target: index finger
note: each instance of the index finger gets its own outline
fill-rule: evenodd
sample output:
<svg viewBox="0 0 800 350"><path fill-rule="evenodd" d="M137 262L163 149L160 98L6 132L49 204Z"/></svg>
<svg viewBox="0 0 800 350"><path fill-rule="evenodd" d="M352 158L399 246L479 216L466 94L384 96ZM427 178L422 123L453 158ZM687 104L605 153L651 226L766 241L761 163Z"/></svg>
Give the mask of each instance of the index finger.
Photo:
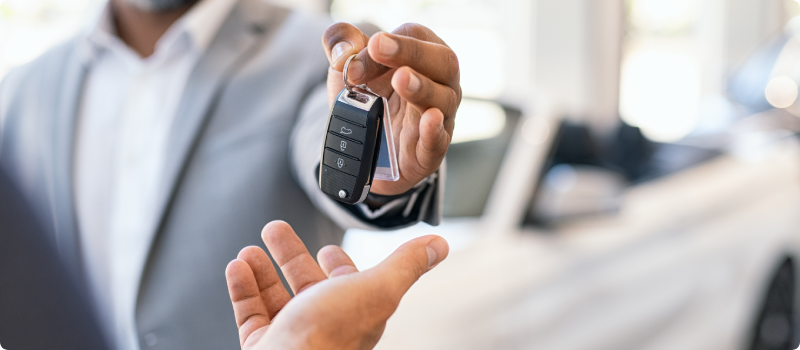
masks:
<svg viewBox="0 0 800 350"><path fill-rule="evenodd" d="M442 84L454 90L459 92L460 77L458 59L452 49L445 45L407 36L387 33L378 33L371 38L368 44L369 57L379 65L392 68L409 67L435 82Z"/></svg>

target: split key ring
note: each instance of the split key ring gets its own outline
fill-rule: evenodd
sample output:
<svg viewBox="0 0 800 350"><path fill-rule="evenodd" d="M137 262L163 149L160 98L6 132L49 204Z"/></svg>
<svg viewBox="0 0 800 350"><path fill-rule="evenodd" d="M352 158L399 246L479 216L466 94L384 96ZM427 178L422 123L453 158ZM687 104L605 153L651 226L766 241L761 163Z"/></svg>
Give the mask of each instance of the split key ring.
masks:
<svg viewBox="0 0 800 350"><path fill-rule="evenodd" d="M348 70L350 62L358 55L356 54L352 54L354 55L349 56L345 63L343 70L343 75L344 85L347 90L351 92L355 92L352 88L356 86L354 85L350 85L348 81Z"/></svg>

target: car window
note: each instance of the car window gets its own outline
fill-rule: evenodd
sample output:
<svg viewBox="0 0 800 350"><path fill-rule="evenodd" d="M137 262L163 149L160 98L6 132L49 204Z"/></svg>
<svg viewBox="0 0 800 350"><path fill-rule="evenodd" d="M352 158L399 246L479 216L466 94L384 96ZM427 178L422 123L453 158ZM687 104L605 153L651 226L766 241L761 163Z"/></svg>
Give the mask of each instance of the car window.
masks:
<svg viewBox="0 0 800 350"><path fill-rule="evenodd" d="M502 126L494 136L469 140L460 140L456 137L447 152L447 179L445 187L444 212L444 217L476 217L481 216L509 145L513 134L521 115L520 111L506 107L502 107ZM486 119L462 118L460 114L456 119L456 129L455 136L459 135L459 129L463 130L467 128L480 130L484 125L480 121ZM468 100L458 112L466 111L470 108Z"/></svg>
<svg viewBox="0 0 800 350"><path fill-rule="evenodd" d="M646 138L639 129L621 122L612 137L599 140L586 125L562 122L559 127L546 161L541 166L539 179L534 188L522 226L539 226L551 223L542 218L542 214L552 211L540 206L557 205L556 201L542 199L552 195L544 186L560 183L559 191L565 192L583 187L584 192L588 187L594 193L618 192L620 188L657 179L704 163L724 153L720 149L698 147L686 144L654 142ZM620 199L610 197L603 201L598 198L584 198L582 202L572 202L583 207L587 213L613 212L616 208L606 202ZM576 169L581 170L582 178L593 183L576 183ZM560 181L557 177L568 177L570 181ZM605 190L597 187L606 185L613 187ZM599 210L589 210L592 203Z"/></svg>

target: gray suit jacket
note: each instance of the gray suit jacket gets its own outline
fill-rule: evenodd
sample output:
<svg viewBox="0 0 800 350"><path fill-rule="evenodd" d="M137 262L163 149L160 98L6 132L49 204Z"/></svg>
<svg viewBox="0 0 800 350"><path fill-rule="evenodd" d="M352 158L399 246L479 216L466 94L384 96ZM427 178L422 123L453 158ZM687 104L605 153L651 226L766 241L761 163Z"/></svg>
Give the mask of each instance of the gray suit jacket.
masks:
<svg viewBox="0 0 800 350"><path fill-rule="evenodd" d="M315 176L328 110L324 83L328 65L319 40L330 19L274 8L258 0L241 0L232 10L211 45L190 76L169 141L169 150L160 205L162 214L141 280L136 312L140 343L143 349L238 349L238 335L225 283L224 268L243 246L261 245L260 230L269 220L281 219L291 223L312 253L327 244L339 244L347 227L402 227L422 220L438 224L443 186L436 181L427 186L409 217L391 213L375 219L359 214L359 210L333 202L318 190ZM10 73L0 87L0 162L8 168L38 210L38 215L53 226L58 249L76 272L80 270L79 234L73 205L72 161L75 120L88 64L83 40L76 39L56 47L29 64Z"/></svg>
<svg viewBox="0 0 800 350"><path fill-rule="evenodd" d="M17 349L105 350L110 348L100 329L99 322L94 316L91 304L78 283L62 266L48 233L42 229L21 194L0 167L0 348Z"/></svg>

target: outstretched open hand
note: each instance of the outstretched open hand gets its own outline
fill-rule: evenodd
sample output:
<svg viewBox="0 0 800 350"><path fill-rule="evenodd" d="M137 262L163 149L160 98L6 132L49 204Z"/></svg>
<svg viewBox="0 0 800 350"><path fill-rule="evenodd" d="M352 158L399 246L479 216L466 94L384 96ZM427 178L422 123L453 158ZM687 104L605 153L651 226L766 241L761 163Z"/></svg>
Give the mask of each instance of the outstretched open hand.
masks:
<svg viewBox="0 0 800 350"><path fill-rule="evenodd" d="M425 236L407 242L376 267L360 273L342 248L329 245L318 252L318 265L289 225L281 221L273 221L263 228L262 238L295 294L293 299L284 287L268 255L260 247L245 247L226 269L226 276L239 332L241 346L243 350L280 349L372 349L381 337L387 320L393 314L406 291L425 273L446 258L449 249L445 240L437 236Z"/></svg>
<svg viewBox="0 0 800 350"><path fill-rule="evenodd" d="M377 33L370 38L353 25L346 23L335 23L325 31L322 42L330 63L327 82L329 101L331 105L344 86L342 75L345 62L350 55L358 54L349 65L348 74L349 82L355 85L365 84L379 95L388 99L401 179L396 182L375 180L372 185L370 192L385 195L394 195L404 193L422 180L435 172L441 165L452 138L456 111L461 101L460 73L457 56L433 31L419 24L404 24L390 33Z"/></svg>

